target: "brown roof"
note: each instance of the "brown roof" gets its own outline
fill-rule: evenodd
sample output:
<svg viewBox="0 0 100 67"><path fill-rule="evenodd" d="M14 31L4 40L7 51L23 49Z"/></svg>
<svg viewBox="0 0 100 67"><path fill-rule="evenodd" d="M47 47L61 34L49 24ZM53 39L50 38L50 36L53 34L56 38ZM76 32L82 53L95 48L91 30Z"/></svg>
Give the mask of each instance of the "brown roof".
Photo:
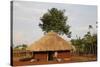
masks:
<svg viewBox="0 0 100 67"><path fill-rule="evenodd" d="M62 50L70 50L74 49L74 46L73 46L66 41L57 34L58 33L52 32L50 32L48 33L39 40L31 44L27 49L27 50L34 51L49 51Z"/></svg>

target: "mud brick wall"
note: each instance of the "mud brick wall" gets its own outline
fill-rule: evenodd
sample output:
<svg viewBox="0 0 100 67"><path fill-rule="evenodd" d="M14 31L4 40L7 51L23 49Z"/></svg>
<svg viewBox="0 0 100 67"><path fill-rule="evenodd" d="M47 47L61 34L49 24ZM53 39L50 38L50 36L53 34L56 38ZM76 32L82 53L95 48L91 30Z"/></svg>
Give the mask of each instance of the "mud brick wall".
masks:
<svg viewBox="0 0 100 67"><path fill-rule="evenodd" d="M48 54L45 52L36 52L33 54L33 58L39 61L47 61L48 59Z"/></svg>
<svg viewBox="0 0 100 67"><path fill-rule="evenodd" d="M57 59L58 58L63 58L61 59L65 58L69 58L71 56L70 51L58 51Z"/></svg>

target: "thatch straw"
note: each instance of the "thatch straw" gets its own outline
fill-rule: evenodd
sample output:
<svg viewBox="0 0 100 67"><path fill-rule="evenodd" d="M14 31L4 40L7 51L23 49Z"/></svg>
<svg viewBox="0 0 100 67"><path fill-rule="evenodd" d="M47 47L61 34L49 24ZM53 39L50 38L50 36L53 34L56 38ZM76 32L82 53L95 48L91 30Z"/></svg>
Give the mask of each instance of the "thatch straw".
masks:
<svg viewBox="0 0 100 67"><path fill-rule="evenodd" d="M63 50L72 50L73 48L73 46L66 41L58 35L56 35L58 34L54 32L50 32L48 33L39 40L34 43L30 44L32 45L28 47L27 50L34 51L50 51Z"/></svg>

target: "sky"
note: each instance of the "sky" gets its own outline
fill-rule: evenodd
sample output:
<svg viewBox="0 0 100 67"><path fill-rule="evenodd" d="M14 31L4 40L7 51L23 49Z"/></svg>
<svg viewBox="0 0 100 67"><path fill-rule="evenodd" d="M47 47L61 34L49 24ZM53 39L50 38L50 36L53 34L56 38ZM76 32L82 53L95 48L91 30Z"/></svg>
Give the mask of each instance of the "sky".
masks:
<svg viewBox="0 0 100 67"><path fill-rule="evenodd" d="M43 22L40 21L40 17L42 17L44 13L48 12L48 9L54 8L58 8L57 9L61 10L65 9L65 16L68 16L68 21L66 21L71 27L70 26L70 31L72 31L72 35L71 38L74 39L75 39L77 34L78 37L83 37L86 32L89 31L88 28L89 25L92 25L93 27L92 33L96 33L97 30L96 29L97 13L97 6L95 5L83 5L71 4L55 3L46 3L40 2L24 1L14 1L13 4L13 42L14 46L23 44L27 44L29 45L35 41L36 41L42 37L44 35L42 30L38 25L38 24ZM68 38L64 35L60 37L65 38L63 39L68 40Z"/></svg>

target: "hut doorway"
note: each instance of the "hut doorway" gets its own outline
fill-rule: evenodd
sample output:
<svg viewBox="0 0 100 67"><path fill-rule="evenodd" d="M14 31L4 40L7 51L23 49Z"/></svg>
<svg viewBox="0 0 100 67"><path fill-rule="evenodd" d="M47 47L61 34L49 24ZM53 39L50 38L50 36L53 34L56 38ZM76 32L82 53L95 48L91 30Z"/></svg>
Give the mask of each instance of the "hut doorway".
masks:
<svg viewBox="0 0 100 67"><path fill-rule="evenodd" d="M54 52L53 51L49 51L48 54L48 61L52 61L53 59Z"/></svg>

